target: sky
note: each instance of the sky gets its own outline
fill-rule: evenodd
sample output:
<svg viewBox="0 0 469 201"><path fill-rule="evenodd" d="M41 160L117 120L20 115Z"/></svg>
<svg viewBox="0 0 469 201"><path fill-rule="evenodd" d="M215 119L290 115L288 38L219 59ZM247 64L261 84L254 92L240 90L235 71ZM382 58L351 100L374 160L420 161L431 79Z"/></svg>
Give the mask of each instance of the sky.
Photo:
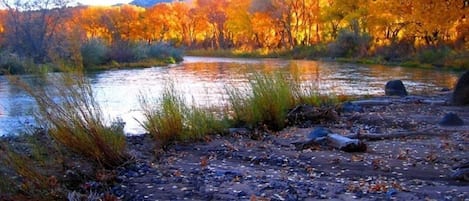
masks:
<svg viewBox="0 0 469 201"><path fill-rule="evenodd" d="M87 5L113 5L121 3L128 3L132 1L130 0L78 0L78 2Z"/></svg>

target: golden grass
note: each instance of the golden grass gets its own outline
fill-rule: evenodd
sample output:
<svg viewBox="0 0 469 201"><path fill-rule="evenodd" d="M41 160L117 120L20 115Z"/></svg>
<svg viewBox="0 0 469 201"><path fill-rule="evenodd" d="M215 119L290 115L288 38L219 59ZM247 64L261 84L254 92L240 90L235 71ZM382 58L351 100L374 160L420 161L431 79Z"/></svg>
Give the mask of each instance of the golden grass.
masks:
<svg viewBox="0 0 469 201"><path fill-rule="evenodd" d="M51 75L44 75L39 79L40 85L29 84L14 77L11 80L26 91L34 98L38 106L38 111L37 116L39 123L43 123L48 129L48 134L60 144L69 149L92 160L98 165L104 167L114 167L123 164L128 158L126 151L126 140L123 131L115 127L109 126L106 123L99 105L96 101L90 84L81 72L70 72Z"/></svg>
<svg viewBox="0 0 469 201"><path fill-rule="evenodd" d="M300 104L306 104L318 106L337 103L335 96L331 95L324 96L319 93L314 86L303 86L297 75L284 75L277 73L273 74L255 74L251 77L249 82L250 88L246 90L229 87L227 89L229 108L228 106L229 116L233 119L235 126L246 126L251 128L264 127L268 129L277 131L286 127L286 117L290 109Z"/></svg>
<svg viewBox="0 0 469 201"><path fill-rule="evenodd" d="M139 97L145 120L140 123L144 129L150 133L163 147L174 141L181 140L194 140L201 139L207 135L222 132L223 128L225 127L221 121L216 119L215 114L208 109L204 109L196 106L187 104L185 99L181 95L174 87L174 83L168 82L160 98L155 100L149 98L144 96Z"/></svg>

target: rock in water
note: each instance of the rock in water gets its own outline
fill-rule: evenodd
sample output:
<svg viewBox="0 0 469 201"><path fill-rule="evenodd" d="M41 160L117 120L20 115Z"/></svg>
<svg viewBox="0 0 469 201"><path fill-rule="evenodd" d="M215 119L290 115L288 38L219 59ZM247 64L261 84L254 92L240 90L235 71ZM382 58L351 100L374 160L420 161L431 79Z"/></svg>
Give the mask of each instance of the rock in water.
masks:
<svg viewBox="0 0 469 201"><path fill-rule="evenodd" d="M464 123L463 121L457 114L453 113L447 113L439 123L439 125L444 126L460 126L464 125Z"/></svg>
<svg viewBox="0 0 469 201"><path fill-rule="evenodd" d="M407 96L408 94L404 85L402 81L400 80L390 80L392 81L388 81L385 86L385 95L390 96Z"/></svg>
<svg viewBox="0 0 469 201"><path fill-rule="evenodd" d="M455 105L469 105L469 71L467 71L459 78L454 90L452 97L452 101L451 102Z"/></svg>

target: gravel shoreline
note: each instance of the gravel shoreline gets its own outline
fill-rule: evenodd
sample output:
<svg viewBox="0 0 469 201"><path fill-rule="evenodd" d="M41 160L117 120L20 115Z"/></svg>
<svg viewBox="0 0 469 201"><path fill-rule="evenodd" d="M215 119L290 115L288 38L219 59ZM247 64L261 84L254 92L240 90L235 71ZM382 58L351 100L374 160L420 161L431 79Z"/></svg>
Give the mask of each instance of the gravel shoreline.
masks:
<svg viewBox="0 0 469 201"><path fill-rule="evenodd" d="M277 133L264 132L258 133L239 133L233 132L227 136L212 136L202 142L180 143L170 146L169 150L163 152L156 150L152 139L147 135L129 137L129 149L136 162L118 170L118 182L110 191L123 200L316 200L320 199L339 200L469 200L469 183L451 178L452 167L469 162L469 107L450 106L446 102L448 94L434 96L380 97L358 102L363 108L363 112L339 113L337 121L324 123L305 128L292 127ZM325 146L316 146L298 151L292 143L302 141L315 126L322 126L341 134L391 133L395 131L415 131L424 130L435 135L422 135L373 141L365 141L369 149L363 153L348 153ZM456 127L442 127L437 124L447 112L454 112L464 120L465 125Z"/></svg>

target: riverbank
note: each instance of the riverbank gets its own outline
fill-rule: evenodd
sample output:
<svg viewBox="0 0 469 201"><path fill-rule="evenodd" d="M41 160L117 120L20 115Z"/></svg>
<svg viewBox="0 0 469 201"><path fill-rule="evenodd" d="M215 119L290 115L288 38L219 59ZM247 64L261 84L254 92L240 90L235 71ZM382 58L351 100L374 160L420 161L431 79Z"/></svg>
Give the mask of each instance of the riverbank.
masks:
<svg viewBox="0 0 469 201"><path fill-rule="evenodd" d="M166 66L174 64L176 64L182 61L182 58L177 60L172 57L168 57L170 58L161 59L157 59L145 60L133 62L123 62L125 63L111 62L110 64L106 64L97 66L90 67L85 70L89 71L93 71L114 70L122 69L143 68L147 68L161 66Z"/></svg>
<svg viewBox="0 0 469 201"><path fill-rule="evenodd" d="M99 39L93 39L81 44L81 49L71 58L63 58L57 57L45 59L39 62L31 58L0 49L0 75L32 74L40 72L60 72L66 70L82 69L86 71L107 70L129 68L142 68L158 66L165 66L183 61L183 51L168 44L164 43L156 43L150 44L126 41L122 41L112 44L108 44Z"/></svg>
<svg viewBox="0 0 469 201"><path fill-rule="evenodd" d="M272 58L295 59L300 59L326 61L333 61L346 63L371 64L377 64L391 66L399 66L413 68L440 69L455 70L459 70L461 71L469 69L468 52L461 52L457 53L453 52L442 55L438 52L432 52L431 50L427 50L417 53L413 56L406 55L408 58L389 58L384 55L367 56L357 57L336 57L328 55L328 50L323 48L309 47L300 47L289 51L285 50L271 51L265 51L259 50L247 52L232 50L189 50L185 52L189 56L214 57L245 58Z"/></svg>
<svg viewBox="0 0 469 201"><path fill-rule="evenodd" d="M130 138L129 145L136 159L135 164L121 170L117 177L121 182L112 189L115 194L125 200L182 200L186 198L196 200L314 200L318 199L339 200L381 200L385 199L408 200L434 199L439 200L462 200L469 199L469 187L467 181L458 181L451 177L451 168L469 162L469 124L469 108L451 106L446 103L448 94L439 94L434 96L411 96L402 98L380 97L355 102L363 108L363 112L339 113L335 121L330 121L304 128L292 127L276 133L266 132L233 132L227 136L213 136L202 142L186 144L182 143L174 145L167 151L155 156L150 138L146 135ZM293 144L304 139L316 126L326 127L339 134L387 134L399 132L422 132L418 135L364 142L369 146L365 153L350 153L336 150L326 146L315 146L299 151ZM437 124L447 112L455 112L466 122L464 126L456 127L442 127Z"/></svg>
<svg viewBox="0 0 469 201"><path fill-rule="evenodd" d="M314 200L318 199L339 200L380 200L384 199L411 200L433 199L438 200L469 200L469 187L467 181L459 180L451 176L453 172L452 168L469 162L469 107L450 106L447 102L449 93L438 93L431 96L379 97L353 102L363 109L348 112L335 108L335 118L288 128L278 132L260 131L249 131L242 129L232 129L230 134L210 136L199 142L180 142L172 145L165 151L156 149L154 141L149 135L132 136L127 138L128 151L132 156L132 162L115 170L94 172L89 164L78 157L62 158L62 167L57 167L56 178L69 182L62 185L75 190L75 196L98 192L95 196L104 196L104 191L111 197L127 200L211 200ZM369 134L378 134L409 133L410 136L379 140L364 140L368 147L367 151L354 153L345 152L325 146L314 146L303 149L296 148L293 143L305 141L305 136L320 125L342 135L359 134L363 136ZM452 112L463 118L465 125L456 127L445 127L438 124L445 114ZM9 144L18 143L17 149L32 150L25 140L9 139ZM45 140L41 145L48 145Z"/></svg>

